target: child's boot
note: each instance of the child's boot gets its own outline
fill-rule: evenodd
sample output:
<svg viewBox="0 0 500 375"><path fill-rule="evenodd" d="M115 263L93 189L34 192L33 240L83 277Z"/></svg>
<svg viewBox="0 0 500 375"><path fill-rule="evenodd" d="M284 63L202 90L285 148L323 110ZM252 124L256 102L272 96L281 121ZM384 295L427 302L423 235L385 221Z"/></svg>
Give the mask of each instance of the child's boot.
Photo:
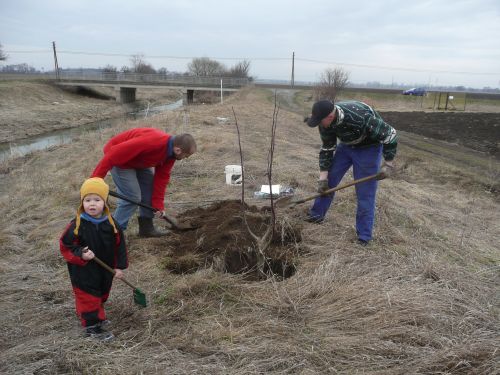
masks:
<svg viewBox="0 0 500 375"><path fill-rule="evenodd" d="M84 332L86 337L88 337L100 340L105 342L110 341L114 339L114 335L103 328L102 328L101 324L96 324L94 325L85 327Z"/></svg>

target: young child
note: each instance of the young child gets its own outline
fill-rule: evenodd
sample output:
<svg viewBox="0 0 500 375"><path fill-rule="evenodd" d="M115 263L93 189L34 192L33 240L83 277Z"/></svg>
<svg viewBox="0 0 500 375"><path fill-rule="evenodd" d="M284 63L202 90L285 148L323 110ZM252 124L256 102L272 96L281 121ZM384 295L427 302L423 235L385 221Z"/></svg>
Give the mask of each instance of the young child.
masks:
<svg viewBox="0 0 500 375"><path fill-rule="evenodd" d="M95 338L105 341L111 340L115 337L102 326L108 323L104 309L104 304L108 298L114 275L92 260L96 256L115 270L117 279L123 277L123 269L128 268L128 262L124 236L122 231L115 223L111 215L107 202L109 187L102 178L95 177L86 180L81 187L80 192L81 201L76 216L67 227L60 239L60 250L67 263L70 277L75 298L76 312L81 321L86 336Z"/></svg>

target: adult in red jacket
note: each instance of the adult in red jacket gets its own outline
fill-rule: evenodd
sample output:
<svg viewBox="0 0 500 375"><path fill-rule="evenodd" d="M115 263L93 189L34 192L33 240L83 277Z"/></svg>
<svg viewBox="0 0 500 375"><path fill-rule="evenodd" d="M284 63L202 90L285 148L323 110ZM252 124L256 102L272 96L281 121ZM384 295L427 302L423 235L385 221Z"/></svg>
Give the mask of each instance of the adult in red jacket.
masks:
<svg viewBox="0 0 500 375"><path fill-rule="evenodd" d="M110 170L114 182L119 193L133 200L140 201L152 206L159 211L159 216L164 210L164 195L170 179L170 174L176 160L187 158L196 152L196 142L190 134L170 135L158 129L150 128L135 128L118 134L110 139L104 147L104 155L93 171L92 176L104 178ZM165 234L156 230L153 224L154 213L150 210L140 207L139 212L139 237L156 237ZM123 230L126 229L130 218L136 209L136 205L119 199L117 208L113 216Z"/></svg>

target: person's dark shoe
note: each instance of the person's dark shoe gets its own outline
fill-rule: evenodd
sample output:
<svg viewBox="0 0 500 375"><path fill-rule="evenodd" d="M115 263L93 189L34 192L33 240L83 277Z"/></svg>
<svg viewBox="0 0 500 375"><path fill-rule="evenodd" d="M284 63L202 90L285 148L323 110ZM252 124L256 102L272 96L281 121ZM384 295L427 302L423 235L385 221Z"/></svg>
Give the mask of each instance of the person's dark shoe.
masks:
<svg viewBox="0 0 500 375"><path fill-rule="evenodd" d="M100 328L106 329L110 327L111 323L111 321L110 321L106 319L107 320L100 321L98 324L102 327Z"/></svg>
<svg viewBox="0 0 500 375"><path fill-rule="evenodd" d="M319 224L323 223L324 219L308 215L305 219L305 221L312 223Z"/></svg>
<svg viewBox="0 0 500 375"><path fill-rule="evenodd" d="M114 335L110 332L101 327L101 323L100 325L99 323L94 325L85 327L84 332L85 336L91 338L106 342L110 341L114 339Z"/></svg>
<svg viewBox="0 0 500 375"><path fill-rule="evenodd" d="M159 237L167 235L167 232L158 230L154 227L153 220L153 218L139 217L138 216L139 230L139 237L148 238L155 237Z"/></svg>
<svg viewBox="0 0 500 375"><path fill-rule="evenodd" d="M357 242L357 244L363 247L369 246L368 245L369 243L370 242L362 239L358 239Z"/></svg>

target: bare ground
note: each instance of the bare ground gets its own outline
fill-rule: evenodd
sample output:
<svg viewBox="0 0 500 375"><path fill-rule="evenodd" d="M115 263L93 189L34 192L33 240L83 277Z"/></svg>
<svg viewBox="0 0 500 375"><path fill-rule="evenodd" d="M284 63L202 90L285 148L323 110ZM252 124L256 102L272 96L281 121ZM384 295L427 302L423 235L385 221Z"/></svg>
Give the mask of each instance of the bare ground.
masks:
<svg viewBox="0 0 500 375"><path fill-rule="evenodd" d="M277 373L452 374L492 374L500 372L498 347L499 305L498 238L500 234L500 204L475 167L450 165L451 157L436 158L431 149L402 144L397 158L398 172L393 179L380 182L374 242L368 249L355 245L354 221L355 199L353 190L340 191L325 224L317 225L301 222L305 207L279 212L280 219L300 226L300 246L292 259L296 272L285 279L271 275L264 279L249 279L245 273L231 273L208 257L187 272L172 270L172 255L187 242L173 233L166 239L141 239L135 236L137 228L134 222L128 233L130 268L126 276L146 292L151 306L143 310L134 306L129 288L116 281L107 309L117 339L106 346L80 337L66 268L58 252L57 238L76 210L79 186L101 156L100 150L105 141L116 132L140 124L167 129L175 133L190 131L199 142L199 154L176 164L166 198L168 210L182 218L202 217L202 211L241 197L239 189L224 184L224 165L239 163L233 108L241 129L247 177L247 198L266 181L265 170L273 108L262 91L242 91L221 105L192 107L93 134L84 134L72 144L9 161L0 185L0 254L0 301L3 313L0 347L0 372L18 374L92 374L185 373L221 374ZM298 114L279 110L274 181L296 186L299 197L314 192L319 141L317 132L304 126ZM247 199L249 205L260 207L269 202ZM412 134L414 142L425 144L425 138ZM221 124L216 117L229 118ZM215 234L216 227L204 235ZM200 235L197 245L205 242ZM492 164L493 174L499 165Z"/></svg>

